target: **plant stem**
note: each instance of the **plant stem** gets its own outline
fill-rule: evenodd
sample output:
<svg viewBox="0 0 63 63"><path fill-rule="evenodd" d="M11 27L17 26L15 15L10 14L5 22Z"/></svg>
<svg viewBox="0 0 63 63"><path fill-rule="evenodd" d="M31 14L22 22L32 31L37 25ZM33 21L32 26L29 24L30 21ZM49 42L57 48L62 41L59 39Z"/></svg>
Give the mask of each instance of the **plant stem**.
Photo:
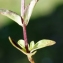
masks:
<svg viewBox="0 0 63 63"><path fill-rule="evenodd" d="M28 54L29 52L28 47L28 43L26 30L26 26L24 22L23 15L24 17L25 5L25 0L21 0L21 18L23 26L23 35L25 43L25 47Z"/></svg>
<svg viewBox="0 0 63 63"><path fill-rule="evenodd" d="M28 44L27 35L26 30L26 26L23 21L23 35L25 43L25 47L28 54L30 51L28 49Z"/></svg>
<svg viewBox="0 0 63 63"><path fill-rule="evenodd" d="M32 57L33 56L27 56L29 61L32 63L35 63Z"/></svg>
<svg viewBox="0 0 63 63"><path fill-rule="evenodd" d="M23 26L23 35L25 43L25 46L27 53L31 53L30 52L28 48L28 43L26 30L26 25L24 19L23 20L24 16L25 6L25 0L21 0L21 18ZM30 54L26 57L28 57L28 59L31 63L35 63L34 60L33 60L31 55Z"/></svg>
<svg viewBox="0 0 63 63"><path fill-rule="evenodd" d="M26 26L22 17L21 18L23 25L23 35L25 43L25 46L27 53L31 53L30 52L28 49L28 43L26 30Z"/></svg>

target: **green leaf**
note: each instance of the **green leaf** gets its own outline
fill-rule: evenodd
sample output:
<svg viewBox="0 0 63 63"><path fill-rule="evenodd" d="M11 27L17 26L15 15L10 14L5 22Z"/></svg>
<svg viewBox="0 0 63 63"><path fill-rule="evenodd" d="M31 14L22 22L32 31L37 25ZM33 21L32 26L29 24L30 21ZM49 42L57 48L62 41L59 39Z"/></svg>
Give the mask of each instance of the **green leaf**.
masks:
<svg viewBox="0 0 63 63"><path fill-rule="evenodd" d="M22 26L22 24L21 17L19 15L12 11L3 9L0 9L0 14L1 14L5 16L6 16L11 19L17 23L21 26Z"/></svg>
<svg viewBox="0 0 63 63"><path fill-rule="evenodd" d="M25 0L21 0L21 17L23 18L24 13L25 9Z"/></svg>
<svg viewBox="0 0 63 63"><path fill-rule="evenodd" d="M35 50L42 48L53 45L57 42L54 42L56 41L45 39L38 41L35 45L31 51L32 52Z"/></svg>
<svg viewBox="0 0 63 63"><path fill-rule="evenodd" d="M26 51L25 47L25 43L24 40L20 40L17 42L20 47Z"/></svg>
<svg viewBox="0 0 63 63"><path fill-rule="evenodd" d="M34 41L31 41L30 44L29 50L31 51L33 49L34 45Z"/></svg>
<svg viewBox="0 0 63 63"><path fill-rule="evenodd" d="M32 0L28 6L26 8L24 14L24 20L26 25L27 25L30 19L33 9L38 0Z"/></svg>
<svg viewBox="0 0 63 63"><path fill-rule="evenodd" d="M26 50L24 48L22 49L22 48L20 44L17 44L9 37L9 40L11 44L17 49L26 55L27 55L27 53ZM24 42L23 40L21 40L22 42ZM20 40L19 41L20 41ZM34 53L33 54L34 54Z"/></svg>

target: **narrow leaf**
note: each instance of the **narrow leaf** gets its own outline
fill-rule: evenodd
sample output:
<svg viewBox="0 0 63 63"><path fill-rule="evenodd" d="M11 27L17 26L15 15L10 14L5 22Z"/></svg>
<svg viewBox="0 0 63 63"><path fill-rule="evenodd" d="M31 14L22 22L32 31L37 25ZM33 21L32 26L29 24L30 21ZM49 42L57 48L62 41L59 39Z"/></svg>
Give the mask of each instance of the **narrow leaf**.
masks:
<svg viewBox="0 0 63 63"><path fill-rule="evenodd" d="M4 15L5 16L6 16L11 19L17 23L21 26L22 26L22 24L21 17L19 15L12 11L8 10L0 9L0 14Z"/></svg>
<svg viewBox="0 0 63 63"><path fill-rule="evenodd" d="M16 43L14 42L16 41L12 40L9 36L9 40L12 45L16 48L21 51L22 48Z"/></svg>
<svg viewBox="0 0 63 63"><path fill-rule="evenodd" d="M12 45L17 49L26 55L27 55L26 51L25 50L21 48L21 46L16 43L9 37L9 40Z"/></svg>
<svg viewBox="0 0 63 63"><path fill-rule="evenodd" d="M25 7L25 0L21 0L21 17L23 18Z"/></svg>
<svg viewBox="0 0 63 63"><path fill-rule="evenodd" d="M26 25L27 25L30 19L33 9L38 0L32 0L28 6L26 8L24 14L24 20Z"/></svg>
<svg viewBox="0 0 63 63"><path fill-rule="evenodd" d="M56 42L52 40L43 39L43 40L38 41L35 45L33 49L34 50L30 50L32 51L42 48L49 46L54 45Z"/></svg>

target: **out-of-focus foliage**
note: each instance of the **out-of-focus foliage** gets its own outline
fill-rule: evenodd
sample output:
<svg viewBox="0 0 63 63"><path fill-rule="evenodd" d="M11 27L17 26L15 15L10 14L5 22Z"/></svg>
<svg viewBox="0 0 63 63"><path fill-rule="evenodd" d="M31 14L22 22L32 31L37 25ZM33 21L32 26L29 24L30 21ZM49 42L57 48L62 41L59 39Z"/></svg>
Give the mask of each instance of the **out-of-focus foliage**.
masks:
<svg viewBox="0 0 63 63"><path fill-rule="evenodd" d="M32 15L32 18L39 17L37 16L43 15L41 16L47 15L53 12L56 8L57 7L61 4L63 4L63 0L39 0L39 1L35 7ZM19 14L20 14L20 0L0 0L0 8L8 9L13 11ZM0 28L5 25L9 23L11 21L7 21L8 18L0 15ZM28 4L30 1L31 0L26 0L26 4Z"/></svg>

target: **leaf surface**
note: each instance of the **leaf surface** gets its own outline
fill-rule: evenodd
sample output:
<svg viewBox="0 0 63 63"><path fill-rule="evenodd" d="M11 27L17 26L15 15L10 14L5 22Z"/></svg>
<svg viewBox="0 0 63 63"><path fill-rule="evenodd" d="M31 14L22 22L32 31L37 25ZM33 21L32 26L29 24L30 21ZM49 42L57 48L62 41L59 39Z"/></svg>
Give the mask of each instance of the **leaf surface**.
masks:
<svg viewBox="0 0 63 63"><path fill-rule="evenodd" d="M22 24L21 17L19 15L12 11L3 9L0 9L0 14L1 14L5 16L6 16L11 19L17 23L21 26L22 26Z"/></svg>
<svg viewBox="0 0 63 63"><path fill-rule="evenodd" d="M24 17L25 24L27 25L29 22L33 9L34 8L36 3L37 3L38 0L32 0L29 5L25 8Z"/></svg>
<svg viewBox="0 0 63 63"><path fill-rule="evenodd" d="M42 48L53 45L57 42L54 42L56 41L45 39L38 41L35 45L31 51L33 52L35 50Z"/></svg>
<svg viewBox="0 0 63 63"><path fill-rule="evenodd" d="M17 42L20 47L26 51L25 47L25 43L24 40L20 39L22 40L20 40Z"/></svg>
<svg viewBox="0 0 63 63"><path fill-rule="evenodd" d="M34 46L34 41L31 41L30 44L29 50L32 50Z"/></svg>

